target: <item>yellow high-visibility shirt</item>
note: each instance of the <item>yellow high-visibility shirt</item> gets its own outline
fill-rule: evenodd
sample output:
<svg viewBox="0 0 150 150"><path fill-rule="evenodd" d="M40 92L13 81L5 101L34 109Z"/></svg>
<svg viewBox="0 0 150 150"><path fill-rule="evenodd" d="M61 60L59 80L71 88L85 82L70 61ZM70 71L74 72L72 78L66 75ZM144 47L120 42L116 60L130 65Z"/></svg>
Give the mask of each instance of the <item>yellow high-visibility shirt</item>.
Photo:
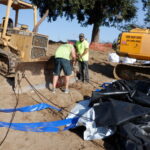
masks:
<svg viewBox="0 0 150 150"><path fill-rule="evenodd" d="M84 54L82 53L86 50L85 49L89 48L89 44L85 39L83 42L77 41L76 43L77 53L81 55L82 54ZM89 59L89 50L84 56L81 57L83 58L79 60L81 61L88 61Z"/></svg>
<svg viewBox="0 0 150 150"><path fill-rule="evenodd" d="M73 45L71 44L64 44L60 46L59 46L56 51L55 54L55 58L63 58L69 60L70 60L70 55L73 48Z"/></svg>

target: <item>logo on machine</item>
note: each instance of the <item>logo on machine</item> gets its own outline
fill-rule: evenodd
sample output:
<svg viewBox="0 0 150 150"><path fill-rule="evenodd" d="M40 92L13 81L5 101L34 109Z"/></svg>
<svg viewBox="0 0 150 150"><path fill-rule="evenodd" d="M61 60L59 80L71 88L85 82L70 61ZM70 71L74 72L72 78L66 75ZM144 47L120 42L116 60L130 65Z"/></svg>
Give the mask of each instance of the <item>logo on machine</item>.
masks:
<svg viewBox="0 0 150 150"><path fill-rule="evenodd" d="M129 42L133 42L140 43L142 38L141 36L131 36L127 35L126 37L126 41Z"/></svg>

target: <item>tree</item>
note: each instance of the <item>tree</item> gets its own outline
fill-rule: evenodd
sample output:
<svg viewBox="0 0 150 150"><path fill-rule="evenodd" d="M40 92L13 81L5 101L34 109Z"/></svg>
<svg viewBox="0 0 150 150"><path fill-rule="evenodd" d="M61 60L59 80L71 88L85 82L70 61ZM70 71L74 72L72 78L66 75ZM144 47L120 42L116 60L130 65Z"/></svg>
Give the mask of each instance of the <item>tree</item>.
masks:
<svg viewBox="0 0 150 150"><path fill-rule="evenodd" d="M77 15L79 22L81 22L85 24L83 25L93 24L92 38L91 42L99 42L99 27L102 26L116 26L116 24L123 22L129 21L134 17L135 17L137 9L136 9L135 5L136 1L134 0L95 0L93 1L89 0L90 7L84 8L84 10L78 10L78 14ZM84 16L84 20L79 18L82 17Z"/></svg>
<svg viewBox="0 0 150 150"><path fill-rule="evenodd" d="M144 19L146 24L150 27L150 0L142 0L143 4L143 8L145 12L146 11L145 17L146 15L145 19Z"/></svg>
<svg viewBox="0 0 150 150"><path fill-rule="evenodd" d="M49 10L48 21L54 21L56 20L58 16L62 16L66 17L67 21L69 19L73 20L76 16L78 21L82 26L93 25L92 38L91 42L99 42L99 27L102 26L114 26L118 23L129 21L134 17L135 17L137 9L136 8L134 4L135 4L136 0L29 0L31 1L38 6L40 12L40 16L43 16L47 9Z"/></svg>

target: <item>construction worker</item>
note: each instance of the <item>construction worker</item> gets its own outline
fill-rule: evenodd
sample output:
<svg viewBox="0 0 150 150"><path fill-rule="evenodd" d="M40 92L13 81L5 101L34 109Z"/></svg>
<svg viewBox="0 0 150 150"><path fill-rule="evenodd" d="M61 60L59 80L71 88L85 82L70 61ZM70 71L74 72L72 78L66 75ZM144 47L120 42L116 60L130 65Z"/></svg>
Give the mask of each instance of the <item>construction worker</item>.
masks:
<svg viewBox="0 0 150 150"><path fill-rule="evenodd" d="M56 89L56 87L59 75L60 75L62 69L63 69L65 76L65 87L64 91L65 93L69 93L69 82L70 76L72 73L71 59L72 59L74 63L76 59L76 55L74 47L72 44L62 44L62 45L58 47L55 53L55 66L53 74L54 75L53 78L53 87L52 92L55 93Z"/></svg>
<svg viewBox="0 0 150 150"><path fill-rule="evenodd" d="M78 58L79 70L80 76L80 80L83 82L89 82L89 76L88 67L89 51L89 44L85 39L85 37L83 33L82 33L80 34L79 35L79 41L77 41L75 45L77 53Z"/></svg>

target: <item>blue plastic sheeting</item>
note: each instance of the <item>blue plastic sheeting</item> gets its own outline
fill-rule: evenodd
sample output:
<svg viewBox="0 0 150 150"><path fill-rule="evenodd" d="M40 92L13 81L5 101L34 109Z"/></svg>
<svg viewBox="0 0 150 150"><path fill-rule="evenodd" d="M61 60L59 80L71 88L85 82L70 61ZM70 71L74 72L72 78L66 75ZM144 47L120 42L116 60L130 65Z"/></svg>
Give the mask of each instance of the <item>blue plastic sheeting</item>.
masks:
<svg viewBox="0 0 150 150"><path fill-rule="evenodd" d="M109 85L113 83L109 82L105 82L99 87L105 88Z"/></svg>
<svg viewBox="0 0 150 150"><path fill-rule="evenodd" d="M95 92L100 92L102 90L100 89L96 89Z"/></svg>
<svg viewBox="0 0 150 150"><path fill-rule="evenodd" d="M76 124L77 122L74 123L64 128L64 131L71 129L76 127Z"/></svg>
<svg viewBox="0 0 150 150"><path fill-rule="evenodd" d="M66 130L67 130L71 128L75 127L76 124L79 118L70 118L72 119L67 119L55 121L49 122L45 122L29 123L14 123L0 122L0 127L5 127L10 128L16 130L24 131L39 132L56 132L60 131L59 127L62 126L69 125L70 123L70 126L63 129Z"/></svg>
<svg viewBox="0 0 150 150"><path fill-rule="evenodd" d="M61 111L61 109L57 108L46 103L39 103L41 104L37 104L29 106L28 106L17 108L13 109L15 108L11 109L0 109L0 112L4 112L8 113L17 111L24 112L31 112L38 111L48 108L53 109L59 111Z"/></svg>
<svg viewBox="0 0 150 150"><path fill-rule="evenodd" d="M101 85L99 86L103 88L105 89L108 85L113 84L110 82L105 82ZM94 91L99 92L103 89L97 89Z"/></svg>

